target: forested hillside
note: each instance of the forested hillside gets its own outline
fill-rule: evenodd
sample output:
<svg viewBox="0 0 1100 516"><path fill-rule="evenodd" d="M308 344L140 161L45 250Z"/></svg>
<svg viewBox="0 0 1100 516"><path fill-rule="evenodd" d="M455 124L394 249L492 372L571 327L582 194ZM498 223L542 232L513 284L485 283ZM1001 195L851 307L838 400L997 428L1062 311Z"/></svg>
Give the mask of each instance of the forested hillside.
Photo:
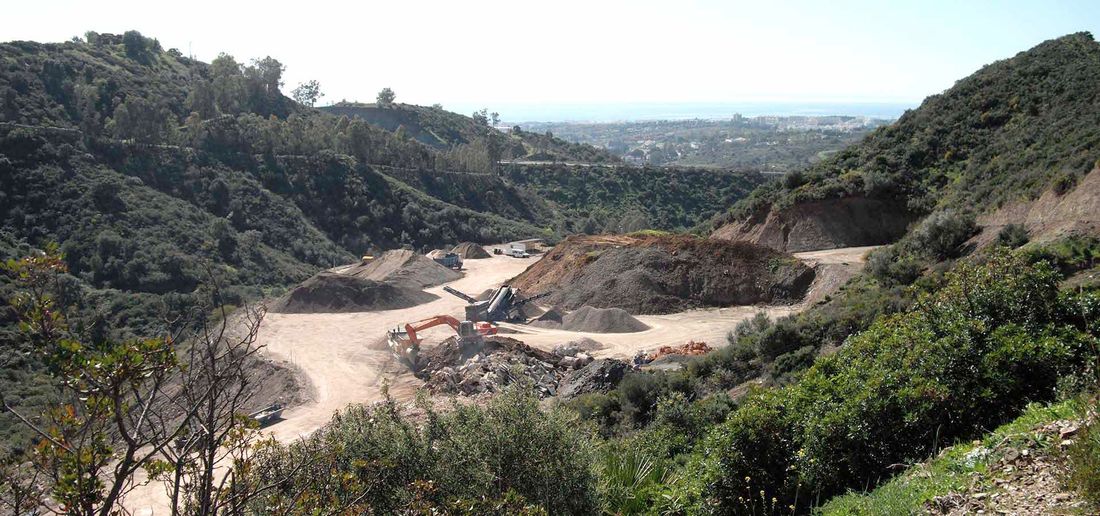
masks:
<svg viewBox="0 0 1100 516"><path fill-rule="evenodd" d="M368 104L347 102L319 108L328 113L362 120L391 132L410 138L443 151L449 151L454 158L461 160L466 155L473 153L490 154L491 161L510 160L558 161L593 163L614 163L622 161L606 150L588 145L567 142L548 133L538 133L513 129L506 133L494 128L496 114L481 110L468 117L447 111L438 106L427 107L393 102Z"/></svg>

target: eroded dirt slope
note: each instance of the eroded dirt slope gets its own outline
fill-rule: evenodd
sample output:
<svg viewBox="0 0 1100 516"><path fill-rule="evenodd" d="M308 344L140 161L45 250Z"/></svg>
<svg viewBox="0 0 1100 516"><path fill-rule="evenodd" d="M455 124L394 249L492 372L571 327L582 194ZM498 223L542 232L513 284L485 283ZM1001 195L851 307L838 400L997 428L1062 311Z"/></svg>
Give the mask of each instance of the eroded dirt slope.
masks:
<svg viewBox="0 0 1100 516"><path fill-rule="evenodd" d="M782 209L773 209L745 220L724 225L713 232L712 238L747 242L766 246L779 251L796 252L886 244L894 241L904 235L909 225L918 217L905 210L903 204L857 197L804 203Z"/></svg>
<svg viewBox="0 0 1100 516"><path fill-rule="evenodd" d="M554 247L544 258L509 282L529 295L550 293L539 302L572 310L587 305L599 308L621 308L633 314L653 314L672 313L700 307L796 302L803 298L814 278L814 271L790 255L749 243L681 236L573 236Z"/></svg>

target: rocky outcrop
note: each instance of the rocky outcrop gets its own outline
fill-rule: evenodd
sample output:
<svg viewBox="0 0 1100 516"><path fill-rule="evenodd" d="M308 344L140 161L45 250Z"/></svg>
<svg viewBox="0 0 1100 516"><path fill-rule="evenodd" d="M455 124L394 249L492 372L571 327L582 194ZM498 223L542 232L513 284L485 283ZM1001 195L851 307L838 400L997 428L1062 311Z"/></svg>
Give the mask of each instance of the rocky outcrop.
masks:
<svg viewBox="0 0 1100 516"><path fill-rule="evenodd" d="M722 226L713 232L712 238L748 242L786 252L795 252L886 244L894 241L904 235L908 227L919 216L906 210L904 205L899 202L892 202L861 197L846 198L808 202L777 210L773 208L764 214Z"/></svg>

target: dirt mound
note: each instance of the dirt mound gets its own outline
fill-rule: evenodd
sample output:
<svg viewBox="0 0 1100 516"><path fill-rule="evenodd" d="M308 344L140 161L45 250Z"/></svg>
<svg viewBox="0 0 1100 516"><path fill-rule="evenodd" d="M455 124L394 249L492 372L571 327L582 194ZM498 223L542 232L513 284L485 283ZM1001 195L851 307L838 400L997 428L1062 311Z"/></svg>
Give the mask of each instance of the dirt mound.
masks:
<svg viewBox="0 0 1100 516"><path fill-rule="evenodd" d="M681 236L573 236L558 244L538 262L508 283L530 296L550 292L542 302L567 309L576 309L586 305L598 308L620 308L632 314L672 313L707 306L750 305L760 303L795 302L803 299L814 278L814 271L790 255L749 243Z"/></svg>
<svg viewBox="0 0 1100 516"><path fill-rule="evenodd" d="M552 350L553 354L563 357L590 357L592 351L603 349L607 346L590 338L585 337L579 339L555 346Z"/></svg>
<svg viewBox="0 0 1100 516"><path fill-rule="evenodd" d="M481 246L475 243L469 242L463 242L453 248L452 251L457 254L463 259L478 259L491 258L491 255Z"/></svg>
<svg viewBox="0 0 1100 516"><path fill-rule="evenodd" d="M437 296L415 289L353 276L325 271L317 274L296 286L269 306L269 311L273 313L332 313L359 312L405 308L435 300Z"/></svg>
<svg viewBox="0 0 1100 516"><path fill-rule="evenodd" d="M648 326L635 318L625 311L619 308L611 308L603 309L584 306L574 311L569 313L562 317L561 328L568 331L599 333L630 333L648 330Z"/></svg>
<svg viewBox="0 0 1100 516"><path fill-rule="evenodd" d="M343 274L380 282L386 282L405 287L421 289L442 284L461 278L462 274L437 263L430 258L410 250L391 250L364 264L358 264L335 271Z"/></svg>

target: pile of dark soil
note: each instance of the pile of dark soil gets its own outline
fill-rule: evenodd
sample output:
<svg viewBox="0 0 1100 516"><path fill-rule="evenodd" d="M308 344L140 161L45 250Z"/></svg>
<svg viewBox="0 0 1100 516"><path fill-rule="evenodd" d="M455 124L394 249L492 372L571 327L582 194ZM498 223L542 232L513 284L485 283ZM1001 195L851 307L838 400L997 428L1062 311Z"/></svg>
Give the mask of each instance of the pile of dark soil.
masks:
<svg viewBox="0 0 1100 516"><path fill-rule="evenodd" d="M457 254L463 259L478 259L491 258L491 255L481 246L475 243L469 242L463 242L453 248L452 251Z"/></svg>
<svg viewBox="0 0 1100 516"><path fill-rule="evenodd" d="M573 236L558 244L542 259L508 283L530 295L550 293L542 302L567 309L577 309L587 305L599 308L620 308L632 314L650 314L671 313L708 306L750 305L764 303L797 302L804 297L814 279L814 271L791 255L753 244L687 236Z"/></svg>
<svg viewBox="0 0 1100 516"><path fill-rule="evenodd" d="M358 312L404 308L413 306L435 300L437 296L415 289L353 276L325 271L317 274L295 287L271 304L267 310L273 313L333 313Z"/></svg>
<svg viewBox="0 0 1100 516"><path fill-rule="evenodd" d="M420 289L430 287L453 281L462 277L461 273L443 266L428 257L409 250L391 250L368 262L338 269L338 273L375 281L391 283L399 286Z"/></svg>
<svg viewBox="0 0 1100 516"><path fill-rule="evenodd" d="M567 314L562 318L561 329L571 331L597 333L630 333L648 330L648 326L635 318L625 311L619 308L611 308L603 309L584 306Z"/></svg>

